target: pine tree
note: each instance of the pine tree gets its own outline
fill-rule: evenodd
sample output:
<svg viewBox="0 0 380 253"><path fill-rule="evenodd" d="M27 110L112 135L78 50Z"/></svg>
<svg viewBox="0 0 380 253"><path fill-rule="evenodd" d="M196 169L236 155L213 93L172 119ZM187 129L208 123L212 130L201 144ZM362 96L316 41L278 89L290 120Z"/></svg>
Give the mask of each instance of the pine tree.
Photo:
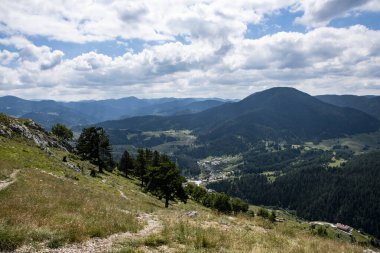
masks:
<svg viewBox="0 0 380 253"><path fill-rule="evenodd" d="M188 197L182 185L186 180L184 177L180 176L180 172L172 162L165 162L156 167L149 167L147 175L148 181L146 186L146 190L150 192L159 198L164 198L165 202L166 209L169 205L169 201L179 200L186 203Z"/></svg>
<svg viewBox="0 0 380 253"><path fill-rule="evenodd" d="M111 152L111 148L108 137L105 132L103 128L89 127L91 128L84 128L79 138L76 146L77 152L83 160L88 160L92 163L98 166L100 173L103 173L103 169L106 169L113 166L113 162Z"/></svg>
<svg viewBox="0 0 380 253"><path fill-rule="evenodd" d="M153 167L159 166L160 160L160 156L159 152L155 150L153 153L152 164Z"/></svg>
<svg viewBox="0 0 380 253"><path fill-rule="evenodd" d="M133 158L132 158L127 150L125 150L120 160L119 165L119 170L123 172L125 175L127 177L133 173L135 169L134 164Z"/></svg>
<svg viewBox="0 0 380 253"><path fill-rule="evenodd" d="M144 186L146 174L147 167L147 163L145 153L143 149L138 149L138 153L136 159L136 176L140 179L142 188Z"/></svg>

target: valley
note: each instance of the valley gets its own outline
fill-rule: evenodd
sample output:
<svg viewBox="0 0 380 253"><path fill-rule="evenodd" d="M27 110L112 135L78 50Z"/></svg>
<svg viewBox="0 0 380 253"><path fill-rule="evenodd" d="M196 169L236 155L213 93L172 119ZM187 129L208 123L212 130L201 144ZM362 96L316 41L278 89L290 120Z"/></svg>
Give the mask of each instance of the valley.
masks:
<svg viewBox="0 0 380 253"><path fill-rule="evenodd" d="M208 0L164 1L95 0L81 1L1 0L0 11L0 253L320 253L380 253L380 0L364 0L212 1Z"/></svg>
<svg viewBox="0 0 380 253"><path fill-rule="evenodd" d="M249 251L268 252L292 252L302 250L309 252L321 252L341 250L345 252L362 252L370 247L372 238L356 231L350 236L329 226L311 224L282 209L275 210L278 222L269 221L265 216L260 216L263 208L250 205L250 213L233 215L216 212L199 204L192 199L186 204L173 202L169 208L164 208L162 201L141 190L137 179L127 179L117 170L92 177L90 171L96 168L91 163L79 159L76 155L68 153L61 147L56 145L54 137L43 133L30 122L2 117L0 143L0 170L1 180L13 183L0 190L0 251L31 252L184 252L190 251L201 252L245 252ZM224 157L224 160L207 159L203 163L218 164L240 161L240 157ZM13 131L15 125L29 129L20 133ZM33 135L42 137L38 143L34 141ZM45 146L37 146L43 143L52 143ZM352 237L357 242L352 244Z"/></svg>
<svg viewBox="0 0 380 253"><path fill-rule="evenodd" d="M253 232L257 234L256 222L264 222L263 228L292 230L289 235L306 231L309 235L362 245L377 247L380 230L378 219L380 189L377 184L380 152L380 121L361 111L329 105L297 90L285 88L276 88L254 94L239 102L228 103L200 112L172 116L150 115L102 122L91 125L104 130L112 146L112 158L119 163L126 150L133 157L137 157L142 148L154 150L167 155L189 181L215 192L224 192L233 197L238 197L256 206L249 207L256 213L263 207L276 210L276 215L281 220L278 224L272 225L255 218L251 224L246 214L234 218L240 220L236 223L227 222L228 228L234 231L231 235L236 241L237 228L254 226ZM177 233L187 233L188 239L194 236L182 230L204 228L214 230L222 229L226 224L203 218L200 223L187 220L185 225L173 224L160 209L152 206L161 205L147 193L140 192L137 181L126 181L120 171L108 172L92 180L90 175L95 167L74 154L66 155L58 146L48 152L50 158L43 158L45 154L32 148L21 138L7 140L7 117L1 116L6 123L2 129L4 148L2 154L4 159L2 182L4 186L2 192L17 186L26 166L30 177L42 178L43 183L49 176L66 183L72 182L79 192L89 189L95 190L91 196L106 204L105 199L114 194L130 203L138 202L141 196L148 204L138 205L131 209L118 202L111 203L109 222L81 228L78 238L70 238L71 232L62 226L55 232L49 232L35 245L25 239L20 239L20 245L36 248L54 245L59 249L74 242L73 251L95 246L99 241L91 241L93 236L105 238L103 250L109 250L115 247L137 249L142 247L157 248L164 251L175 246L169 242ZM86 224L85 219L92 219L94 208L90 201L73 196L71 204L61 200L57 204L66 206L62 209L70 220L71 205L91 211L76 218L78 224ZM144 236L139 236L144 221L132 217L145 217L153 211L155 221L160 220L160 229ZM178 216L184 210L200 212L205 209L195 202L189 205L175 204L172 210ZM355 230L350 234L338 231L336 227L322 223L307 223L313 220L347 224ZM119 219L123 212L127 214L131 227L108 226ZM211 251L220 247L228 247L215 237L211 243ZM183 244L187 247L199 247L186 239L174 239L176 243ZM99 186L111 195L97 196ZM34 211L49 213L59 207L52 205L50 209ZM74 136L79 137L81 125L74 128ZM23 150L20 162L11 157L21 155L15 150ZM36 195L29 195L37 203L44 201ZM46 223L49 230L56 220L51 220ZM246 247L256 247L257 240L252 244L245 242ZM11 177L12 170L10 166L20 172ZM29 185L39 192L44 190L34 185ZM19 124L34 125L23 119ZM6 227L4 231L12 231L19 228ZM65 164L61 162L64 155L69 162ZM38 181L29 180L27 184L37 184ZM41 222L30 220L30 226ZM127 238L137 243L124 243ZM235 245L233 251L244 250ZM28 235L33 237L36 232L30 231ZM357 210L355 206L362 206L361 212ZM2 218L8 220L9 212ZM114 216L115 210L123 210ZM176 231L174 235L165 229ZM120 233L120 238L111 236ZM66 219L58 216L57 221ZM35 161L33 156L43 160Z"/></svg>

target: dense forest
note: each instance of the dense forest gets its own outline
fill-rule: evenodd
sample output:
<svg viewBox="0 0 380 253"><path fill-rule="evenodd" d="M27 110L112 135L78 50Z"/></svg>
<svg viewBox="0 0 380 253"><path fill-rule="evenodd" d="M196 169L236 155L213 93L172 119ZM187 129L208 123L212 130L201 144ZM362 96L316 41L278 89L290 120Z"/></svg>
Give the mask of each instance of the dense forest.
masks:
<svg viewBox="0 0 380 253"><path fill-rule="evenodd" d="M239 197L255 204L280 207L296 211L297 215L310 220L325 220L333 222L341 222L363 230L378 237L380 236L380 186L378 180L380 177L380 151L354 157L350 162L340 168L326 168L323 163L316 160L309 160L284 175L279 177L274 182L270 183L264 175L256 174L247 174L242 177L210 183L208 187L218 191L222 191L230 195Z"/></svg>

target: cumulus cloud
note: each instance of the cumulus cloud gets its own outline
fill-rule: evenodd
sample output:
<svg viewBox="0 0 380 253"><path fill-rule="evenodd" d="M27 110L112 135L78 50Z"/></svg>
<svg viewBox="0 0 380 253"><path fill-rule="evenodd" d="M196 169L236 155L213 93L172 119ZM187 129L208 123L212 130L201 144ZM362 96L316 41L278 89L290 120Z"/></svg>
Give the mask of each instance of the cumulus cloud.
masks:
<svg viewBox="0 0 380 253"><path fill-rule="evenodd" d="M10 94L38 98L43 94L52 99L83 99L134 95L146 97L176 96L180 97L199 96L243 97L255 91L279 85L297 87L310 92L318 93L318 87L329 92L355 91L359 93L371 90L379 90L380 48L380 32L361 26L342 28L323 27L334 18L361 11L380 10L380 3L375 0L356 0L342 1L332 0L310 1L289 0L279 1L275 0L253 1L240 0L200 1L191 0L131 1L65 1L59 5L53 1L22 0L18 1L4 0L0 6L0 46L6 47L0 51L0 95ZM312 29L303 32L280 32L254 39L247 38L246 33L249 25L262 24L269 15L274 15L284 8L291 11L302 11L303 15L296 21ZM117 41L126 45L125 52L118 56L112 56L92 50L70 58L65 57L64 52L45 45L35 45L28 38L40 37L50 40L78 43L101 41ZM128 47L129 40L134 38L147 42L138 53Z"/></svg>
<svg viewBox="0 0 380 253"><path fill-rule="evenodd" d="M18 53L11 52L7 50L3 49L5 50L0 50L0 64L3 65L7 65L11 63L14 59L18 58Z"/></svg>
<svg viewBox="0 0 380 253"><path fill-rule="evenodd" d="M224 36L228 33L242 35L248 23L258 23L265 15L294 4L296 0L277 1L273 0L253 1L238 0L234 1L183 0L173 1L168 0L154 1L145 1L141 0L131 1L115 1L111 2L105 1L64 1L59 4L53 1L23 0L19 1L3 0L0 6L0 14L1 18L0 27L1 31L9 33L21 33L27 35L38 35L61 41L83 43L91 41L102 41L120 38L127 39L136 38L144 40L173 40L178 35L184 35L190 38Z"/></svg>
<svg viewBox="0 0 380 253"><path fill-rule="evenodd" d="M309 27L318 27L327 25L331 20L335 18L344 16L354 12L363 11L380 11L380 6L379 1L375 0L347 0L343 1L337 0L321 0L317 1L313 0L304 0L299 2L298 9L304 12L303 16L296 19L295 22L301 24L305 25Z"/></svg>
<svg viewBox="0 0 380 253"><path fill-rule="evenodd" d="M380 31L371 30L363 26L355 26L347 28L318 28L305 33L282 32L256 39L241 38L227 44L221 44L217 47L213 42L199 41L189 44L173 42L150 46L139 52L126 52L123 56L112 57L92 51L70 59L62 60L62 54L44 46L38 47L21 38L10 38L21 52L26 48L32 48L32 58L19 56L18 67L10 72L8 68L2 68L1 90L14 83L21 85L30 85L29 92L45 87L52 87L50 97L58 91L84 99L91 94L95 97L101 94L111 94L115 96L130 94L142 96L201 96L210 95L230 97L232 92L237 97L243 97L256 90L278 85L293 86L314 92L316 86L323 87L335 87L336 91L343 90L352 90L356 87L357 91L364 87L359 83L366 83L366 89L375 89L378 85L380 62Z"/></svg>
<svg viewBox="0 0 380 253"><path fill-rule="evenodd" d="M18 59L20 65L22 65L27 68L45 70L50 69L61 63L64 53L59 50L53 50L46 46L36 46L24 37L20 36L12 36L12 37L0 39L0 45L13 46L19 51L16 53L12 52L13 58L11 59Z"/></svg>

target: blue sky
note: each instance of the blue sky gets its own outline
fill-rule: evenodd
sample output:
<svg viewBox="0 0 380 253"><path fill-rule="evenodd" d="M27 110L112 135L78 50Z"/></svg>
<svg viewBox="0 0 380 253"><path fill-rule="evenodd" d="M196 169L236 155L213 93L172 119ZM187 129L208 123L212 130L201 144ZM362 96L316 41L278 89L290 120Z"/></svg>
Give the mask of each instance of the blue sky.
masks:
<svg viewBox="0 0 380 253"><path fill-rule="evenodd" d="M254 92L277 86L295 87L311 94L337 94L380 95L380 2L376 0L324 0L316 1L306 0L220 1L203 1L179 0L174 3L170 1L70 1L19 1L3 0L0 9L0 95L13 95L31 99L73 100L115 98L128 96L147 97L207 97L242 98Z"/></svg>

